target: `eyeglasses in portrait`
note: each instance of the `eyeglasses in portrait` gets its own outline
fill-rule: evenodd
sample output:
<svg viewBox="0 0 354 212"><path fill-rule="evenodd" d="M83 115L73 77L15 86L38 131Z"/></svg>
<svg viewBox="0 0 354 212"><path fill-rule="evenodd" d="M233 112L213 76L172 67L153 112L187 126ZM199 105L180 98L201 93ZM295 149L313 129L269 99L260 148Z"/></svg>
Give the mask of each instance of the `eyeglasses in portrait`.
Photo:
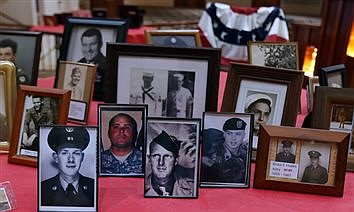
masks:
<svg viewBox="0 0 354 212"><path fill-rule="evenodd" d="M38 211L97 211L97 176L96 167L97 127L69 126L56 126L41 126L39 129L40 151L39 156L38 181Z"/></svg>

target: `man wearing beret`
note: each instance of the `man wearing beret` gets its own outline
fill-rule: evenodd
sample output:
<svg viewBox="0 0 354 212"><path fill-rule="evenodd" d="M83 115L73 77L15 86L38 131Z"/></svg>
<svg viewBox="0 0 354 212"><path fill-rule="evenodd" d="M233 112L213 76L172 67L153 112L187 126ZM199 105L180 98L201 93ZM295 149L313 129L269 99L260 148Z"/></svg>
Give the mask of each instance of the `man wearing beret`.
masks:
<svg viewBox="0 0 354 212"><path fill-rule="evenodd" d="M137 124L133 117L125 113L118 113L117 115L113 116L109 122L109 128L108 133L111 145L111 147L103 152L102 151L101 158L101 173L106 174L142 174L142 152L134 146L138 134L137 129Z"/></svg>
<svg viewBox="0 0 354 212"><path fill-rule="evenodd" d="M163 130L158 136L153 139L149 146L150 153L148 156L148 160L151 166L151 174L145 178L145 196L179 196L183 197L188 196L192 196L194 192L193 190L194 180L194 172L177 172L176 169L177 167L181 141L174 137L169 135Z"/></svg>
<svg viewBox="0 0 354 212"><path fill-rule="evenodd" d="M223 142L219 142L216 148L216 156L214 164L207 169L202 171L202 181L209 182L218 182L241 183L245 182L246 167L247 159L247 145L244 140L245 134L246 122L239 118L231 118L226 120L223 126ZM213 138L216 140L218 138Z"/></svg>
<svg viewBox="0 0 354 212"><path fill-rule="evenodd" d="M293 144L294 143L290 140L284 140L281 142L282 144L283 151L278 153L276 156L276 157L275 161L282 162L291 163L295 163L295 155L290 152L291 148L291 147Z"/></svg>
<svg viewBox="0 0 354 212"><path fill-rule="evenodd" d="M327 169L323 167L319 164L319 158L321 155L321 153L317 151L313 150L312 150L308 152L311 162L311 165L307 166L304 171L303 178L302 176L301 182L323 184L327 183L328 179L328 176Z"/></svg>
<svg viewBox="0 0 354 212"><path fill-rule="evenodd" d="M52 155L54 161L57 165L59 172L56 176L53 177L41 182L41 206L77 206L94 207L94 179L82 175L79 171L84 158L84 151L89 144L90 138L88 131L83 127L71 127L57 126L52 128L48 135L48 146L54 151Z"/></svg>

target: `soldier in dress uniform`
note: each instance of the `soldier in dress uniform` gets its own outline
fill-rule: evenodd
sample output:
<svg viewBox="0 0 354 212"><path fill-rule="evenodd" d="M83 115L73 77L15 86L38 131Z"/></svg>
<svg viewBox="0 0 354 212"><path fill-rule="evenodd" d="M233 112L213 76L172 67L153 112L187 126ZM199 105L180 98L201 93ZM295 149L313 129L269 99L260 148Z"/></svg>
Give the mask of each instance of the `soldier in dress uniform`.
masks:
<svg viewBox="0 0 354 212"><path fill-rule="evenodd" d="M319 184L323 184L327 183L328 179L328 176L327 169L320 165L319 162L319 158L321 155L321 153L317 151L313 150L312 150L308 152L311 162L311 165L307 166L304 171L303 178L302 176L301 182L314 183Z"/></svg>
<svg viewBox="0 0 354 212"><path fill-rule="evenodd" d="M135 94L131 94L130 97L130 104L147 104L148 106L148 115L151 116L161 116L162 114L162 106L163 102L161 96L157 90L152 84L152 83L154 79L154 74L152 73L144 72L142 77L143 81L143 86L140 87L141 92Z"/></svg>
<svg viewBox="0 0 354 212"><path fill-rule="evenodd" d="M293 144L294 143L290 140L284 140L280 143L282 143L283 151L278 153L275 160L279 162L294 163L295 163L295 155L290 152L291 147Z"/></svg>
<svg viewBox="0 0 354 212"><path fill-rule="evenodd" d="M84 176L79 172L84 156L84 151L89 143L90 137L88 131L83 127L72 127L54 126L48 135L48 146L54 151L52 155L53 159L58 167L59 173L53 177L41 182L41 206L77 206L94 207L94 179Z"/></svg>

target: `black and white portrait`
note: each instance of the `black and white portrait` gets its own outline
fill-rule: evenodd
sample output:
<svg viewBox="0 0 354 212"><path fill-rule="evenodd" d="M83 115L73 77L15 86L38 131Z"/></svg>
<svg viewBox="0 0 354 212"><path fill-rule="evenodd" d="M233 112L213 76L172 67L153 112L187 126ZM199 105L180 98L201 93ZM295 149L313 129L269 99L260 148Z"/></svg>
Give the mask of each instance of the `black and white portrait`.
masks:
<svg viewBox="0 0 354 212"><path fill-rule="evenodd" d="M296 155L296 142L290 139L282 139L282 140L278 142L277 152L276 156L275 161L279 162L290 163L295 163Z"/></svg>
<svg viewBox="0 0 354 212"><path fill-rule="evenodd" d="M5 188L0 187L0 211L8 211L12 209L8 196L6 193L6 192Z"/></svg>
<svg viewBox="0 0 354 212"><path fill-rule="evenodd" d="M65 89L71 90L71 99L78 100L84 100L85 83L86 81L87 67L77 66L67 64L64 78L63 87Z"/></svg>
<svg viewBox="0 0 354 212"><path fill-rule="evenodd" d="M329 87L334 87L341 88L343 87L343 83L342 72L329 72L325 75L327 76L327 82Z"/></svg>
<svg viewBox="0 0 354 212"><path fill-rule="evenodd" d="M226 113L205 113L204 118L203 140L202 151L201 186L224 187L249 187L250 167L250 153L252 140L253 120L253 115L246 114Z"/></svg>
<svg viewBox="0 0 354 212"><path fill-rule="evenodd" d="M59 101L57 98L53 98L36 95L26 95L25 97L23 117L22 118L20 134L20 145L18 145L18 154L28 156L37 157L39 145L39 140L38 131L39 125L53 125L57 124L58 119L59 107Z"/></svg>
<svg viewBox="0 0 354 212"><path fill-rule="evenodd" d="M353 121L353 114L354 116L353 110L353 106L349 105L333 105L331 113L331 117L330 128L331 130L335 130L346 131L350 133L352 129Z"/></svg>
<svg viewBox="0 0 354 212"><path fill-rule="evenodd" d="M39 131L40 135L40 149L39 166L38 185L39 183L38 199L39 211L55 210L58 211L72 210L89 211L97 211L97 184L96 161L97 128L93 127L73 126L41 126Z"/></svg>
<svg viewBox="0 0 354 212"><path fill-rule="evenodd" d="M146 128L146 116L147 110L145 105L99 105L99 135L100 140L99 161L99 171L100 175L111 176L139 176L143 175L143 152Z"/></svg>
<svg viewBox="0 0 354 212"><path fill-rule="evenodd" d="M179 120L150 118L147 122L147 135L146 154L145 181L144 197L173 197L196 198L198 193L197 188L198 190L198 163L199 141L199 137L200 119Z"/></svg>

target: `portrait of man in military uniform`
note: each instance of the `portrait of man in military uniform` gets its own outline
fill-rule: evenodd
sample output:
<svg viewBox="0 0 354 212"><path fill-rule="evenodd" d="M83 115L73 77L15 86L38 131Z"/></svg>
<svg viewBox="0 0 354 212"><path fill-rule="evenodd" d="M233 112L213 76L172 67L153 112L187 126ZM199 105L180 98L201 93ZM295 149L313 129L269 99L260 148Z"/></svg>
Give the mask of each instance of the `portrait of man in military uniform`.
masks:
<svg viewBox="0 0 354 212"><path fill-rule="evenodd" d="M291 151L293 145L293 141L289 140L282 140L281 143L283 145L278 145L282 147L278 149L282 149L276 154L276 158L275 161L282 162L291 163L295 163L295 156Z"/></svg>
<svg viewBox="0 0 354 212"><path fill-rule="evenodd" d="M96 153L95 149L96 141L91 139L90 132L96 129L79 126L56 126L52 127L41 127L39 132L46 132L41 134L42 138L48 140L41 142L41 147L40 168L39 166L40 174L39 207L40 211L54 207L60 211L60 206L66 209L78 210L79 207L87 207L92 209L96 208L95 197L97 193L95 184L98 181L94 179L96 176L96 168L90 170L83 166L83 162L89 159L93 161ZM57 170L51 174L45 173L52 169ZM91 166L95 167L95 162L88 162ZM50 150L51 152L52 162L46 159L50 157ZM92 136L95 140L97 136ZM48 133L46 138L45 133ZM47 176L46 178L41 176Z"/></svg>
<svg viewBox="0 0 354 212"><path fill-rule="evenodd" d="M320 158L322 155L319 151L313 150L312 150L308 152L308 154L310 161L310 165L307 166L304 171L303 175L301 179L301 182L310 183L320 184L324 184L327 183L328 179L328 173L327 168L324 167L320 165Z"/></svg>

